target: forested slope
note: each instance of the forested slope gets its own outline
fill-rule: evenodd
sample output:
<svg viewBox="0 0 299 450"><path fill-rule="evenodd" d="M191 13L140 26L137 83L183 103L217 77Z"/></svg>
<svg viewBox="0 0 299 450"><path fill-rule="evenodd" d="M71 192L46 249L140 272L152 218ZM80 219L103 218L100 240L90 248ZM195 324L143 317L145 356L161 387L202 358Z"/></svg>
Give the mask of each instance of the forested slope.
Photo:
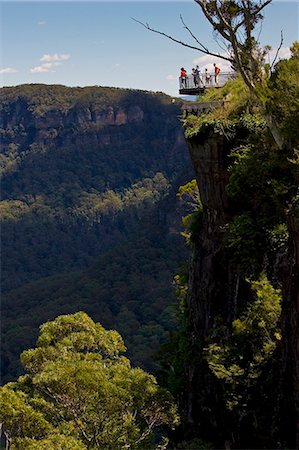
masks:
<svg viewBox="0 0 299 450"><path fill-rule="evenodd" d="M163 94L107 88L67 88L63 86L25 85L12 88L1 88L1 146L2 200L0 205L2 222L2 287L4 292L2 311L4 347L3 374L7 377L15 375L18 369L16 358L21 350L32 345L37 334L39 324L62 313L84 310L108 327L115 327L122 332L135 362L154 369L154 362L149 363L149 356L163 340L175 321L173 304L175 300L171 285L173 276L186 254L180 236L180 212L173 206L178 185L192 176L179 119L180 105Z"/></svg>

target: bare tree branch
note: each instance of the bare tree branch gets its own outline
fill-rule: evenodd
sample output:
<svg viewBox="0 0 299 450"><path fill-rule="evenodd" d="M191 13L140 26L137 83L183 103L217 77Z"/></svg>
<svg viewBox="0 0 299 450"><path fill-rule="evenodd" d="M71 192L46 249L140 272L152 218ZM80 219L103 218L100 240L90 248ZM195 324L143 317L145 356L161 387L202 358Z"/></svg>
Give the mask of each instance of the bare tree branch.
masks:
<svg viewBox="0 0 299 450"><path fill-rule="evenodd" d="M229 41L230 39L230 37L228 33L226 33L224 29L223 29L219 26L220 24L215 21L210 14L207 9L206 1L202 0L194 0L201 8L205 16L210 23L213 27L216 30L223 36L225 40Z"/></svg>
<svg viewBox="0 0 299 450"><path fill-rule="evenodd" d="M272 2L272 0L267 0L263 2L262 2L257 10L255 10L255 14L259 14L264 8Z"/></svg>
<svg viewBox="0 0 299 450"><path fill-rule="evenodd" d="M202 47L203 51L209 52L208 51L208 50L196 37L190 29L185 23L181 14L180 17L182 23L184 27L189 33L196 42Z"/></svg>
<svg viewBox="0 0 299 450"><path fill-rule="evenodd" d="M279 46L277 50L273 61L270 68L272 71L272 67L273 68L275 64L279 53L282 47L284 39L283 36L283 32L281 29L281 38Z"/></svg>
<svg viewBox="0 0 299 450"><path fill-rule="evenodd" d="M253 34L253 31L257 23L262 22L264 16L261 13L266 6L270 4L273 0L234 0L230 1L224 0L194 0L208 21L212 26L215 34L222 38L230 54L229 56L225 56L212 52L203 44L198 39L180 17L185 28L199 46L194 46L181 41L163 32L153 29L149 25L134 19L135 21L151 31L166 37L174 42L184 46L198 51L204 54L210 55L230 62L235 70L240 74L244 82L254 96L259 100L260 104L267 115L267 105L263 92L266 85L268 76L264 68L265 49L261 47ZM268 126L279 148L282 148L283 140L275 123L270 116L267 120ZM281 41L273 62L271 68L275 63L283 42L283 37L281 37Z"/></svg>
<svg viewBox="0 0 299 450"><path fill-rule="evenodd" d="M193 49L205 54L213 56L230 62L231 63L235 62L232 58L226 57L218 53L218 54L202 48L196 47L192 45L188 44L173 37L172 36L158 30L151 28L148 23L144 23L134 18L131 19L133 20L141 25L150 31L156 33L165 37L171 40L172 41L177 43L185 47Z"/></svg>

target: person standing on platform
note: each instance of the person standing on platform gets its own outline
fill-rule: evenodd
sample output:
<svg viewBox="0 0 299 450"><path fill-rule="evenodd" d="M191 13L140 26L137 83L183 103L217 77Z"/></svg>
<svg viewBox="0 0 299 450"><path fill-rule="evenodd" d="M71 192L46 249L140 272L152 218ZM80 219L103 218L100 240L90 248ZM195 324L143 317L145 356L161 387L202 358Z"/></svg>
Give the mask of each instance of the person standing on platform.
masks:
<svg viewBox="0 0 299 450"><path fill-rule="evenodd" d="M195 68L192 68L192 74L195 88L198 84L197 77L197 73Z"/></svg>
<svg viewBox="0 0 299 450"><path fill-rule="evenodd" d="M219 83L219 79L220 69L216 63L214 63L215 80L215 84L218 88Z"/></svg>
<svg viewBox="0 0 299 450"><path fill-rule="evenodd" d="M210 85L210 80L211 78L210 73L209 73L207 68L205 68L205 85L208 86Z"/></svg>
<svg viewBox="0 0 299 450"><path fill-rule="evenodd" d="M181 71L181 76L180 74L181 82L181 86L186 88L186 86L187 72L182 66Z"/></svg>
<svg viewBox="0 0 299 450"><path fill-rule="evenodd" d="M196 74L197 85L198 85L199 87L202 82L201 74L199 66L197 65L195 70Z"/></svg>

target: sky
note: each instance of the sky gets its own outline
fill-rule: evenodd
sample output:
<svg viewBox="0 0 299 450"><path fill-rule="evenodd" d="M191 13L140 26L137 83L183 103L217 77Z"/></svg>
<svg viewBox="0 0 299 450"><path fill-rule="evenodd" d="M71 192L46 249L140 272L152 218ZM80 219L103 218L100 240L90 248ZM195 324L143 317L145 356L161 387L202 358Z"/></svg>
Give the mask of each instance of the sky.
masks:
<svg viewBox="0 0 299 450"><path fill-rule="evenodd" d="M222 49L217 46L209 25L202 14L198 5L192 0L174 1L142 0L130 2L124 0L118 1L50 1L0 0L1 28L0 65L0 86L12 86L27 83L61 84L69 86L111 86L164 92L173 96L178 94L178 79L180 67L185 66L188 72L197 64L202 68L211 68L216 59L179 45L148 31L131 18L142 21L181 40L194 44L181 22L180 15L191 30L210 50L223 53ZM275 1L265 9L265 18L260 34L260 40L263 45L272 45L272 56L280 42L280 31L283 30L284 40L280 57L288 57L290 44L299 38L298 16L299 0ZM219 65L223 72L229 69L221 59Z"/></svg>

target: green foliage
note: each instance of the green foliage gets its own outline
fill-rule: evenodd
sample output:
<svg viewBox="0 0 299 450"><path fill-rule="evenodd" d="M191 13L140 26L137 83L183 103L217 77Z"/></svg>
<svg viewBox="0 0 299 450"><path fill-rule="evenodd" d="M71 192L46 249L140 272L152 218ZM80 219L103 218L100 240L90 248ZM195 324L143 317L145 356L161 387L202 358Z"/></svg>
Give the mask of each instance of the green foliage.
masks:
<svg viewBox="0 0 299 450"><path fill-rule="evenodd" d="M179 397L184 389L186 373L186 364L190 357L190 350L188 344L188 323L186 305L188 290L188 279L189 275L187 266L181 272L174 277L174 284L177 301L177 306L176 313L178 317L178 324L176 330L169 335L165 343L161 345L156 355L159 362L158 379L175 397L179 402Z"/></svg>
<svg viewBox="0 0 299 450"><path fill-rule="evenodd" d="M50 448L57 436L59 448L94 449L148 448L152 448L152 439L155 428L165 425L172 427L178 422L176 408L169 393L158 386L155 378L138 368L132 368L128 359L120 355L125 349L122 339L116 331L107 331L84 313L80 312L72 315L62 316L42 326L36 348L22 352L22 362L28 374L16 383L11 383L1 389L1 398L4 405L0 413L5 432L13 442L14 448Z"/></svg>
<svg viewBox="0 0 299 450"><path fill-rule="evenodd" d="M234 263L236 267L241 273L248 274L254 274L261 268L263 256L266 249L266 235L260 227L260 223L248 213L244 213L235 217L232 223L227 226L225 235L226 245L230 258Z"/></svg>
<svg viewBox="0 0 299 450"><path fill-rule="evenodd" d="M86 450L87 448L83 443L76 439L71 436L65 436L58 433L47 435L47 438L38 440L27 438L16 438L10 449L13 450L67 450Z"/></svg>
<svg viewBox="0 0 299 450"><path fill-rule="evenodd" d="M282 60L277 63L275 70L271 77L269 84L271 91L271 96L268 102L268 108L271 113L276 119L280 129L288 142L291 142L298 149L299 135L298 127L299 115L299 85L298 81L299 65L298 42L295 42L291 48L292 56L287 60Z"/></svg>
<svg viewBox="0 0 299 450"><path fill-rule="evenodd" d="M265 119L259 112L253 113L249 112L245 112L238 117L234 117L234 115L229 115L227 111L221 107L211 112L197 117L191 115L186 118L184 122L186 139L190 139L198 135L202 137L210 135L215 135L224 136L228 141L232 141L237 135L241 131L244 135L250 133L257 134L261 132L265 129L266 125Z"/></svg>
<svg viewBox="0 0 299 450"><path fill-rule="evenodd" d="M279 327L279 322L281 311L281 296L280 291L272 287L265 275L261 275L260 280L251 282L251 287L254 294L254 299L241 314L239 318L233 321L231 334L229 338L226 328L222 326L218 330L218 342L210 343L206 350L206 357L209 367L213 373L223 384L226 403L228 409L236 409L241 416L246 410L246 406L252 395L253 390L259 382L262 373L268 362L272 356L278 342L281 338ZM213 331L213 335L217 335L217 331Z"/></svg>
<svg viewBox="0 0 299 450"><path fill-rule="evenodd" d="M201 229L202 219L202 205L198 188L197 181L194 179L184 185L180 186L177 195L183 203L187 211L191 211L192 212L182 217L182 221L184 226L184 230L181 234L185 239L188 246L193 243L195 243Z"/></svg>
<svg viewBox="0 0 299 450"><path fill-rule="evenodd" d="M205 92L204 96L200 97L199 101L203 102L224 101L225 103L224 107L219 111L215 112L219 117L220 113L222 117L226 117L235 118L239 117L247 108L251 107L256 107L256 102L250 95L249 90L240 76L236 76L235 78L226 82L224 86L220 89L215 88L209 89Z"/></svg>
<svg viewBox="0 0 299 450"><path fill-rule="evenodd" d="M180 186L177 195L185 204L187 206L191 209L190 210L196 211L201 208L202 208L202 205L198 188L197 181L194 179L184 185Z"/></svg>
<svg viewBox="0 0 299 450"><path fill-rule="evenodd" d="M230 154L231 164L229 169L230 175L228 187L228 191L234 211L234 218L226 227L226 234L225 239L230 258L240 272L246 275L254 276L261 271L265 254L273 249L276 234L285 226L287 209L293 195L296 182L296 172L293 166L294 162L290 159L293 153L291 149L279 150L274 146L265 126L265 120L258 114L251 115L246 113L241 116L240 121L241 126L247 129L249 134L246 144L242 144L232 150ZM280 244L286 243L287 234L283 233L284 238L280 240Z"/></svg>
<svg viewBox="0 0 299 450"><path fill-rule="evenodd" d="M286 281L286 273L278 273L287 254L290 243L288 229L298 211L298 151L299 147L298 124L298 72L298 53L299 43L294 43L291 59L279 61L272 75L269 67L265 67L264 79L257 82L254 90L260 104L250 98L248 91L239 80L232 81L220 89L210 90L199 101L223 101L223 106L198 117L190 116L185 119L186 136L193 149L208 151L208 142L214 138L223 142L224 158L229 148L228 160L222 158L228 166L229 180L227 187L228 199L228 221L222 228L224 239L224 259L229 263L227 269L223 266L223 260L210 253L215 260L215 276L223 282L223 286L215 284L224 297L215 295L208 311L200 307L198 314L200 323L209 323L210 333L206 342L198 343L199 350L192 355L196 362L186 364L195 371L194 379L206 382L207 386L192 385L191 392L194 396L194 415L199 429L193 434L201 437L212 422L224 441L227 435L235 447L247 445L265 447L276 444L276 426L281 427L281 417L277 417L280 401L278 366L278 342L282 338L279 326L281 311L281 295L279 290L271 286L271 282L277 286L283 286ZM202 332L196 322L191 336L193 342ZM250 281L251 294L244 279L256 280L262 271L267 271L268 279L264 274L256 282ZM217 437L207 431L208 440L211 436L217 446ZM203 355L201 345L205 346L204 353L208 367L202 361ZM209 289L214 290L213 279ZM232 277L237 281L234 287Z"/></svg>
<svg viewBox="0 0 299 450"><path fill-rule="evenodd" d="M196 135L205 136L210 133L226 137L227 140L232 140L240 129L246 130L251 133L257 133L267 126L263 113L256 99L251 96L248 89L241 78L239 76L229 81L220 89L209 89L205 95L200 97L199 102L210 103L216 102L214 108L211 112L197 116L189 115L184 119L185 134L187 139L194 138ZM219 101L223 102L223 106L216 105Z"/></svg>
<svg viewBox="0 0 299 450"><path fill-rule="evenodd" d="M28 396L24 393L20 391L15 392L8 386L1 388L1 421L3 425L5 433L9 436L20 437L26 436L31 437L35 437L38 439L45 437L52 429L52 427L39 411L34 410L30 405L28 401Z"/></svg>
<svg viewBox="0 0 299 450"><path fill-rule="evenodd" d="M89 108L92 104L102 110L113 104L119 105L123 107L127 106L128 96L132 95L132 90L120 88L91 86L82 88L81 87L71 88L61 85L29 84L1 89L0 98L2 111L6 111L10 103L17 100L29 103L29 111L36 117L44 117L48 112L60 110L66 116L71 109L79 105L83 108ZM147 91L135 91L135 96L146 96L150 99L158 98L162 105L166 105L171 103L171 98L162 93L155 93Z"/></svg>
<svg viewBox="0 0 299 450"><path fill-rule="evenodd" d="M88 270L44 279L13 291L2 298L2 336L3 374L5 374L5 364L10 374L9 380L20 373L20 367L16 364L17 354L34 344L39 325L44 321L54 318L57 313L69 314L79 309L84 309L95 319L102 322L105 327L115 327L124 336L129 356L133 363L153 372L159 367L153 358L153 353L166 339L170 331L174 330L177 325L177 318L175 312L175 296L171 288L172 279L182 260L182 256L179 252L179 240L165 242L160 228L154 229L150 220L144 230L137 229L135 234L124 241L119 239L117 248L111 250L98 259ZM45 298L48 305L45 309ZM12 311L11 304L15 304Z"/></svg>
<svg viewBox="0 0 299 450"><path fill-rule="evenodd" d="M215 117L214 111L213 112L197 117L191 115L186 118L184 122L184 126L186 130L185 133L186 138L189 139L193 138L199 134L204 137L212 133L217 135L224 136L230 139L235 135L235 125L234 121L225 118L221 118Z"/></svg>
<svg viewBox="0 0 299 450"><path fill-rule="evenodd" d="M35 344L39 324L58 315L84 310L106 327L116 327L124 336L132 362L153 372L158 366L151 356L176 325L174 301L171 285L174 274L186 255L183 243L179 235L182 228L180 221L181 212L173 209L178 180L188 179L190 166L178 118L181 102L172 103L171 98L163 94L101 87L73 88L43 85L25 85L0 89L0 109L7 121L3 122L0 129L2 172L2 200L0 204L2 241L1 256L4 263L2 269L2 358L1 370L4 381L21 374L17 354ZM107 111L112 109L114 119L121 110L128 117L128 123L106 124ZM141 114L137 121L134 115L136 111Z"/></svg>

